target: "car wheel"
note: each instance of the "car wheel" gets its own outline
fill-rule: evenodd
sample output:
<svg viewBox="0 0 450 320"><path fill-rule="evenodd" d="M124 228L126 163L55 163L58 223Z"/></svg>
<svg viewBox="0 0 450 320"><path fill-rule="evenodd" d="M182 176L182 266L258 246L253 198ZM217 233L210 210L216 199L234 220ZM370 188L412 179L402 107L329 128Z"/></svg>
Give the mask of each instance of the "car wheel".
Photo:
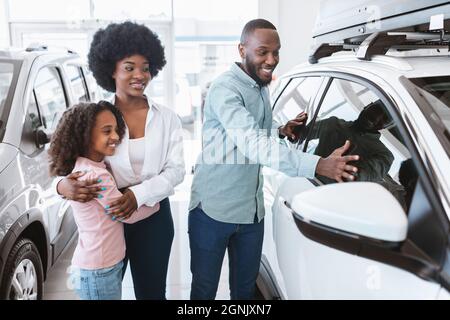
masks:
<svg viewBox="0 0 450 320"><path fill-rule="evenodd" d="M5 266L0 293L0 299L13 300L41 300L43 291L43 269L41 259L37 248L31 240L23 238L16 243L9 254Z"/></svg>

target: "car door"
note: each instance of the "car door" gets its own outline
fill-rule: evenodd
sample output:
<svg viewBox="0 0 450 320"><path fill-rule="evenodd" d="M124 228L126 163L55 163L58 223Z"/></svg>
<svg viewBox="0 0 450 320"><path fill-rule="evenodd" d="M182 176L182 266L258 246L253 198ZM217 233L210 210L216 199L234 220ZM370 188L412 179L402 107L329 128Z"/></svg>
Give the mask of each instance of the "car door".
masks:
<svg viewBox="0 0 450 320"><path fill-rule="evenodd" d="M52 186L54 179L49 173L49 161L47 152L49 147L49 143L39 145L36 141L37 130L43 130L49 135L55 130L59 120L68 105L66 92L62 82L60 69L56 66L45 66L32 75L27 97L26 114L20 146L20 161L25 185L37 190L37 197L30 198L30 207L39 207L48 231L49 238L54 250L53 256L55 260L71 236L70 232L62 233L61 230L69 204L59 196L54 193Z"/></svg>
<svg viewBox="0 0 450 320"><path fill-rule="evenodd" d="M292 193L300 193L304 191L304 185L290 184L289 196L283 196L283 191L280 187L278 215L286 217L278 227L276 242L279 263L283 276L288 298L317 299L427 299L437 297L440 285L422 273L425 268L436 268L441 257L436 254L434 259L417 246L417 241L409 239L403 243L386 243L381 245L375 241L368 240L367 250L351 251L344 243L337 240L330 241L320 237L336 233L340 230L329 230L313 235L304 233L299 226L309 222L296 221L288 200ZM355 180L374 182L388 190L400 204L406 213L419 206L418 200L422 206L429 202L423 191L415 160L405 142L408 138L401 129L403 126L394 115L392 107L384 95L372 86L356 79L343 78L336 77L331 79L313 121L309 124L303 149L326 158L335 149L343 145L346 139L351 141L351 147L348 154L360 154L360 159L355 165L360 169ZM324 177L317 177L313 183L317 186L336 182ZM368 116L367 110L375 110L372 105L376 105L377 115ZM380 118L379 127L370 126ZM413 263L422 267L412 268ZM354 239L356 247L359 240Z"/></svg>
<svg viewBox="0 0 450 320"><path fill-rule="evenodd" d="M317 95L323 88L324 79L320 76L307 77L294 76L281 79L272 92L273 110L273 119L281 125L294 118L300 113L304 111L311 114L316 103L315 99ZM271 168L264 167L262 171L264 178L264 202L266 214L265 223L265 234L263 246L263 260L268 260L274 276L282 292L284 287L278 265L277 255L274 241L276 230L282 227L284 217L280 215L273 215L272 210L275 205L276 196L280 187L287 185L293 181L297 181L296 185L299 185L303 178L293 178ZM285 142L288 148L293 148L297 149L301 148L302 144L289 142L286 138ZM313 186L309 183L305 182L309 189ZM311 122L311 116L307 122Z"/></svg>
<svg viewBox="0 0 450 320"><path fill-rule="evenodd" d="M280 126L285 124L290 120L294 119L300 112L305 112L310 116L314 107L316 97L324 81L323 77L317 76L309 77L293 77L286 79L280 83L279 87L275 89L272 96L273 104L273 118ZM266 189L265 195L269 195L274 196L281 183L287 176L276 170L264 166L263 170L264 178L268 183L265 185ZM300 149L303 144L295 142L291 142L285 138L285 143L289 148ZM309 116L307 123L313 118Z"/></svg>

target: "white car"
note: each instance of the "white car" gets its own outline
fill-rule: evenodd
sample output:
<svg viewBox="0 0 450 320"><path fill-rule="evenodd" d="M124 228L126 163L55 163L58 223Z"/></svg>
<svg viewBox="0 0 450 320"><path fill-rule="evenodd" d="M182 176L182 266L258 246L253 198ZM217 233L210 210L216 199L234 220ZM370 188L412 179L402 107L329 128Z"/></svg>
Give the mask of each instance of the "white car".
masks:
<svg viewBox="0 0 450 320"><path fill-rule="evenodd" d="M274 118L281 124L293 118L302 111L308 112L307 130L302 133L304 140L294 143L286 141L289 147L325 156L350 138L352 144L349 153L360 155L361 159L355 165L360 168L355 182L336 183L320 177L313 179L291 177L264 167L265 223L265 235L260 272L257 282L259 295L267 299L450 299L450 249L449 240L450 196L450 57L447 50L430 56L423 56L420 51L409 52L408 57L394 56L402 54L395 51L387 55L361 56L361 52L319 58L317 63L298 66L278 81L272 93ZM381 104L387 116L378 133L361 130L358 118L364 107L376 103Z"/></svg>

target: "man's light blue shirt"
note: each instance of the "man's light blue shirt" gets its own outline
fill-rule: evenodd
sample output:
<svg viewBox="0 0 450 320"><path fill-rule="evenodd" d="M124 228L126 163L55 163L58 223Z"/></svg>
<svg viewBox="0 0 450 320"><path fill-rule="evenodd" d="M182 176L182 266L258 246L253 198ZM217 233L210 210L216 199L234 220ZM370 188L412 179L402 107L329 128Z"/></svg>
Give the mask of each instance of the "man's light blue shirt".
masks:
<svg viewBox="0 0 450 320"><path fill-rule="evenodd" d="M277 131L279 124L273 122L268 90L266 86L261 87L234 62L229 70L217 78L210 87L205 101L202 137L203 148L197 162L193 179L189 211L201 204L202 210L213 219L223 222L241 224L248 224L263 220L264 208L262 187L263 179L261 172L262 165L276 169L290 176L314 177L317 163L320 158L315 155L304 153L298 150L289 149L278 136Z"/></svg>

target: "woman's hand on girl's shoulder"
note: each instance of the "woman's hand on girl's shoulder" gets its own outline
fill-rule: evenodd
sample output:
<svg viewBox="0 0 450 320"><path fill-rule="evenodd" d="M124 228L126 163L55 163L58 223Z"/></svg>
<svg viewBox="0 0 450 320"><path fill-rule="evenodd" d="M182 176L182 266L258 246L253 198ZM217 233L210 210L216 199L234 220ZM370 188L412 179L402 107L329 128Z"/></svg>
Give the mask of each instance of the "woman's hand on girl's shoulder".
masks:
<svg viewBox="0 0 450 320"><path fill-rule="evenodd" d="M82 171L78 171L70 174L64 178L58 183L57 188L57 192L66 198L70 200L81 202L88 202L98 196L101 190L101 186L97 185L102 182L96 177L86 177L86 179L78 179L86 175L87 172Z"/></svg>

